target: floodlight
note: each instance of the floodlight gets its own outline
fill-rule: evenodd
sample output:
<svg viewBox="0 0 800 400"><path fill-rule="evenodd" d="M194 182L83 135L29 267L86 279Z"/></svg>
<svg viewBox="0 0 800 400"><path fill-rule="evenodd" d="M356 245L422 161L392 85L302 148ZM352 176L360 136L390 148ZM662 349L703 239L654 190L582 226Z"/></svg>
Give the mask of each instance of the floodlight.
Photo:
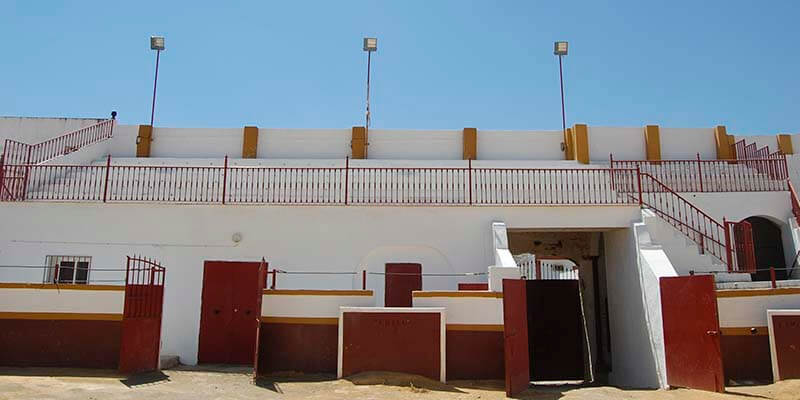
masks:
<svg viewBox="0 0 800 400"><path fill-rule="evenodd" d="M377 51L377 38L370 38L368 37L363 39L363 50L368 52L372 52Z"/></svg>
<svg viewBox="0 0 800 400"><path fill-rule="evenodd" d="M151 50L155 50L160 51L165 50L165 40L163 36L151 36L150 39L150 44Z"/></svg>
<svg viewBox="0 0 800 400"><path fill-rule="evenodd" d="M561 56L563 55L567 55L568 51L568 42L564 41L556 41L554 44L554 54L557 55Z"/></svg>

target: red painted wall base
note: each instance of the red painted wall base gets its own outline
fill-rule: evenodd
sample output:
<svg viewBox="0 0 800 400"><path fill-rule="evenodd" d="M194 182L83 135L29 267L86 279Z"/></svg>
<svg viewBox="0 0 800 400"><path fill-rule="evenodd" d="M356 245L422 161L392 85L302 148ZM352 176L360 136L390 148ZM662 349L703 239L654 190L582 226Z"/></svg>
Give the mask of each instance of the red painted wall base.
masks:
<svg viewBox="0 0 800 400"><path fill-rule="evenodd" d="M446 366L447 380L500 379L504 379L504 344L503 331L472 331L448 330L446 334Z"/></svg>
<svg viewBox="0 0 800 400"><path fill-rule="evenodd" d="M0 319L0 365L20 367L65 367L117 369L120 351L121 321L61 320L34 320Z"/></svg>
<svg viewBox="0 0 800 400"><path fill-rule="evenodd" d="M261 323L259 347L259 372L265 373L290 371L308 373L336 373L337 367L338 324L324 324Z"/></svg>
<svg viewBox="0 0 800 400"><path fill-rule="evenodd" d="M724 373L726 379L737 381L755 380L762 381L772 381L772 373L769 340L769 336L765 335L755 335L751 336L739 335L723 335L721 338L721 345Z"/></svg>

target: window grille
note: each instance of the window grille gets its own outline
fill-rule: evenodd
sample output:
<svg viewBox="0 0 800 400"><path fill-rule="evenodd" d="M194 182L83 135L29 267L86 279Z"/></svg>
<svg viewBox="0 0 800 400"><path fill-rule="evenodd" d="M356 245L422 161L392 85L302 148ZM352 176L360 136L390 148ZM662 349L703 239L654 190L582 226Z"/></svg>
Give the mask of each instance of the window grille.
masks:
<svg viewBox="0 0 800 400"><path fill-rule="evenodd" d="M89 275L91 263L91 257L87 256L47 256L46 259L47 271L46 269L45 283L83 284L89 283Z"/></svg>

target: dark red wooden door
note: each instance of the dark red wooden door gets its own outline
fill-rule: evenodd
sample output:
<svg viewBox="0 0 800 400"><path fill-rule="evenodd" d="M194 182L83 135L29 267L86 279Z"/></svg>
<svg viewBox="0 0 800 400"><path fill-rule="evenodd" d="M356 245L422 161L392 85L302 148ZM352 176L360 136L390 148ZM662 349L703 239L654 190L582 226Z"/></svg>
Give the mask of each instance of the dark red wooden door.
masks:
<svg viewBox="0 0 800 400"><path fill-rule="evenodd" d="M258 276L259 262L206 261L204 265L204 273L201 312L198 358L199 363L248 364L252 362L255 351L255 336L257 332L257 318L260 312L257 308L258 299L254 294L259 288Z"/></svg>
<svg viewBox="0 0 800 400"><path fill-rule="evenodd" d="M257 301L256 307L258 311L256 318L256 322L257 326L255 338L254 367L254 377L257 378L261 372L259 366L259 360L261 352L262 352L260 340L261 332L261 314L263 291L266 287L267 269L268 266L263 257L258 270L258 289L256 293Z"/></svg>
<svg viewBox="0 0 800 400"><path fill-rule="evenodd" d="M710 274L678 277L660 277L661 302L666 361L667 383L671 386L691 388L710 391L724 392L724 377L720 346L720 334L714 278Z"/></svg>
<svg viewBox="0 0 800 400"><path fill-rule="evenodd" d="M530 381L530 365L528 339L526 280L517 280L503 279L504 340L505 374L505 381L506 395L510 397L528 389Z"/></svg>
<svg viewBox="0 0 800 400"><path fill-rule="evenodd" d="M409 263L387 263L385 266L385 307L412 307L412 291L418 290L422 290L422 285L421 264Z"/></svg>

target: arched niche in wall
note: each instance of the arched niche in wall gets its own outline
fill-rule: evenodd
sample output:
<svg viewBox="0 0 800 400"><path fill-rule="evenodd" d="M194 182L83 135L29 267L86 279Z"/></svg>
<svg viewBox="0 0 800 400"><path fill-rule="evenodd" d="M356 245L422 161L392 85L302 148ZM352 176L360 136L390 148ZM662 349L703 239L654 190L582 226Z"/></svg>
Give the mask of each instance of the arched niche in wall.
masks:
<svg viewBox="0 0 800 400"><path fill-rule="evenodd" d="M753 281L765 281L770 280L770 273L767 269L771 267L776 268L776 279L786 279L786 262L783 245L781 223L770 217L762 216L752 216L743 220L750 223L752 227L756 264L757 270L766 269L753 274Z"/></svg>

